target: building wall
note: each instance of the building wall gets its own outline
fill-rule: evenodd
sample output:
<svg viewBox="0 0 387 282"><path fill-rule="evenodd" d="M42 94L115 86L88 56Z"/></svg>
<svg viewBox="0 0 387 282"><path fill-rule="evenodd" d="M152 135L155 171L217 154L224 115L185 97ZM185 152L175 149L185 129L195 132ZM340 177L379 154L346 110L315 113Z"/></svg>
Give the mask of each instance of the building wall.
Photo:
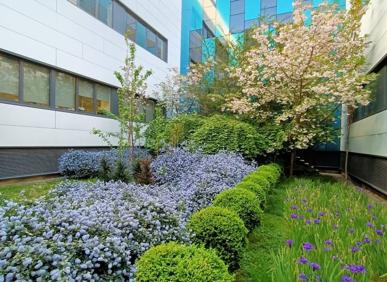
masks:
<svg viewBox="0 0 387 282"><path fill-rule="evenodd" d="M122 35L76 6L67 0L0 0L0 50L63 70L115 87L119 85L113 74L123 63L126 53L126 46ZM116 123L109 118L15 105L0 102L0 148L8 147L63 146L67 147L88 146L99 146L104 145L99 138L90 133L93 127L111 131L118 127ZM163 80L169 69L180 65L181 0L120 0L125 5L156 30L168 40L168 63L162 60L141 47L137 46L136 60L147 69L151 69L153 73L148 82L148 95L152 95L156 89L156 84Z"/></svg>
<svg viewBox="0 0 387 282"><path fill-rule="evenodd" d="M362 118L352 123L350 127L349 140L349 150L354 153L369 154L379 156L387 157L387 110L376 112L375 114L371 113L368 117ZM370 41L370 45L366 53L368 65L367 66L368 70L372 70L380 64L387 55L387 1L383 0L371 0L369 8L363 19L362 26L363 33L368 35ZM379 83L387 84L387 81L383 80ZM383 97L387 95L387 93L383 93ZM386 89L387 85L384 85L385 88L380 89Z"/></svg>

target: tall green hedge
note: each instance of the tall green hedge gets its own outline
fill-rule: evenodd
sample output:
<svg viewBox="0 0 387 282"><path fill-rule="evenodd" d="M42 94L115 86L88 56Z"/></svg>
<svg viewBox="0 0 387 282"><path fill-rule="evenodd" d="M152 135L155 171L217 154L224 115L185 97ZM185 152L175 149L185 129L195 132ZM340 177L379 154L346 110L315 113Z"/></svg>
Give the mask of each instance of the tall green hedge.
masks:
<svg viewBox="0 0 387 282"><path fill-rule="evenodd" d="M204 124L193 133L190 139L190 148L195 149L199 149L206 153L215 153L221 150L225 150L231 152L237 152L242 154L247 157L255 157L264 152L267 148L267 144L263 136L259 134L255 127L247 123L229 117L218 115L216 115L206 119Z"/></svg>

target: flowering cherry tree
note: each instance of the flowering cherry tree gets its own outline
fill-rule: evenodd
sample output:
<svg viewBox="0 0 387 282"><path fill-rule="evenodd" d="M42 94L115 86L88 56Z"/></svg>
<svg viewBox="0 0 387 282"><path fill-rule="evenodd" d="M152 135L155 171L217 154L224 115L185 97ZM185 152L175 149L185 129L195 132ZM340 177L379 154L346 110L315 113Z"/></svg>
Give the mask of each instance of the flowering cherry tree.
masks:
<svg viewBox="0 0 387 282"><path fill-rule="evenodd" d="M335 111L343 104L350 107L367 104L370 96L370 90L364 87L375 79L374 75L365 73L361 70L365 63L364 51L367 44L366 38L360 34L360 19L365 9L359 4L354 3L349 11L338 11L336 6L324 3L310 13L310 18L306 16L308 11L312 7L299 0L294 2L293 22L287 24L273 23L270 26L263 24L252 32L252 40L256 42L246 54L246 59L236 67L228 68L242 88L241 94L228 99L228 108L236 114L246 115L264 122L271 122L282 126L287 129L285 141L291 151L307 148L317 142L333 140L333 135L331 131L327 131L335 119Z"/></svg>

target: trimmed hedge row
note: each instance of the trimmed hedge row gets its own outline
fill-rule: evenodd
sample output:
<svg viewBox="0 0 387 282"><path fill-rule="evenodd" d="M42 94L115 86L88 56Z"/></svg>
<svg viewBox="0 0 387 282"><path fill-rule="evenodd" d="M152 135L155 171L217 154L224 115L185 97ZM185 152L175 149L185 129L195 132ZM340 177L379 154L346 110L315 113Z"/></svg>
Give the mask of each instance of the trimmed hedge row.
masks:
<svg viewBox="0 0 387 282"><path fill-rule="evenodd" d="M250 231L260 223L263 208L265 204L267 195L278 182L282 172L281 166L275 164L261 165L257 170L249 174L237 185L233 189L227 190L217 195L213 202L213 206L207 207L193 214L188 222L188 226L194 235L192 240L195 245L187 246L174 243L163 244L152 248L145 252L136 263L137 268L136 277L137 281L196 281L200 282L211 281L234 281L234 277L228 273L228 269L232 271L237 269L242 252L246 244L248 231ZM224 266L223 261L227 263L228 267Z"/></svg>

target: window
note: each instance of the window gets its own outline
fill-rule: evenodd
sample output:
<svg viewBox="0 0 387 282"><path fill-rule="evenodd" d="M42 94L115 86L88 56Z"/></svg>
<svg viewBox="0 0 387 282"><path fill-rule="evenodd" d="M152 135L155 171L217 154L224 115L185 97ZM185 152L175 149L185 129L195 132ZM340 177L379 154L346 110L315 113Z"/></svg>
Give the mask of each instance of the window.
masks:
<svg viewBox="0 0 387 282"><path fill-rule="evenodd" d="M244 14L240 14L236 15L232 15L230 18L230 32L233 33L243 32L244 28Z"/></svg>
<svg viewBox="0 0 387 282"><path fill-rule="evenodd" d="M293 18L292 17L292 13L286 13L282 14L278 14L277 16L277 20L282 23L288 23L292 22Z"/></svg>
<svg viewBox="0 0 387 282"><path fill-rule="evenodd" d="M151 31L147 29L146 32L146 49L153 53L157 52L156 51L155 46L156 48L156 35Z"/></svg>
<svg viewBox="0 0 387 282"><path fill-rule="evenodd" d="M371 101L367 106L361 106L357 108L354 114L354 121L356 121L375 114L385 110L387 110L387 60L384 60L377 68L378 77L376 81L372 83L368 86L372 92Z"/></svg>
<svg viewBox="0 0 387 282"><path fill-rule="evenodd" d="M112 0L98 0L97 9L97 18L109 26L112 27L112 18L113 14L112 13L112 7L113 5Z"/></svg>
<svg viewBox="0 0 387 282"><path fill-rule="evenodd" d="M230 7L230 14L233 15L244 13L244 0L239 0L231 2Z"/></svg>
<svg viewBox="0 0 387 282"><path fill-rule="evenodd" d="M160 35L151 27L117 0L67 0L71 3L75 5L114 29L116 31L123 35L127 35L129 39L136 43L158 57L167 62L167 40ZM160 43L156 42L160 41Z"/></svg>
<svg viewBox="0 0 387 282"><path fill-rule="evenodd" d="M277 0L261 0L261 9L264 9L277 6Z"/></svg>
<svg viewBox="0 0 387 282"><path fill-rule="evenodd" d="M0 100L6 100L18 102L19 100L19 64L18 60L6 57L7 56L0 55Z"/></svg>
<svg viewBox="0 0 387 282"><path fill-rule="evenodd" d="M24 102L37 105L48 106L49 104L49 69L44 67L29 63L24 62Z"/></svg>
<svg viewBox="0 0 387 282"><path fill-rule="evenodd" d="M76 94L75 87L75 77L72 76L64 73L59 72L56 74L55 87L55 107L59 109L74 110L75 110L75 98Z"/></svg>
<svg viewBox="0 0 387 282"><path fill-rule="evenodd" d="M95 16L96 12L96 0L78 0L77 3L80 8L90 14L94 16ZM74 2L73 0L72 2Z"/></svg>
<svg viewBox="0 0 387 282"><path fill-rule="evenodd" d="M145 120L146 122L150 122L154 119L155 107L155 102L151 100L148 100L146 103L146 109Z"/></svg>
<svg viewBox="0 0 387 282"><path fill-rule="evenodd" d="M111 103L111 88L109 87L98 84L96 84L95 87L96 92L97 108L97 113L102 113L102 114L107 111L111 111L110 105Z"/></svg>
<svg viewBox="0 0 387 282"><path fill-rule="evenodd" d="M79 98L79 104L78 109L79 111L90 112L94 112L94 97L93 99L94 88L92 83L82 79L79 79L79 95L78 100Z"/></svg>

